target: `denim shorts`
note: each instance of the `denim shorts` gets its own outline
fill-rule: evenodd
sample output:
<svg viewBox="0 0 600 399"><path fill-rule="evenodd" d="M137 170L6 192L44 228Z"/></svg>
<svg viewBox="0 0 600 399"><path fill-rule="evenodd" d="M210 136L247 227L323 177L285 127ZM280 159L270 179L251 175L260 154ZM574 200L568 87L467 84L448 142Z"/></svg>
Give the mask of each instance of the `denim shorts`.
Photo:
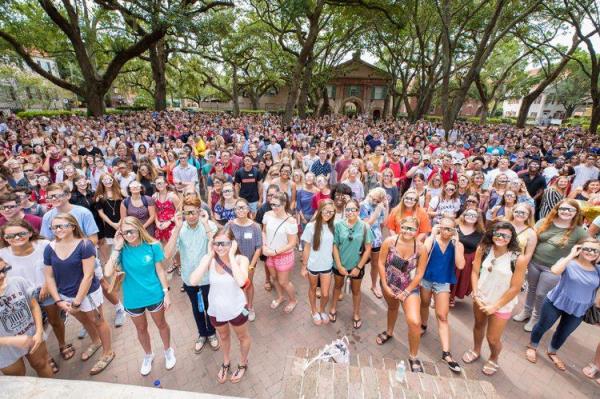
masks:
<svg viewBox="0 0 600 399"><path fill-rule="evenodd" d="M433 293L438 293L449 292L451 291L450 287L450 283L443 283L431 282L427 280L423 279L422 278L420 285L424 288L428 290L433 291Z"/></svg>
<svg viewBox="0 0 600 399"><path fill-rule="evenodd" d="M254 202L252 202L248 203L248 207L251 213L256 214L258 209L258 201Z"/></svg>

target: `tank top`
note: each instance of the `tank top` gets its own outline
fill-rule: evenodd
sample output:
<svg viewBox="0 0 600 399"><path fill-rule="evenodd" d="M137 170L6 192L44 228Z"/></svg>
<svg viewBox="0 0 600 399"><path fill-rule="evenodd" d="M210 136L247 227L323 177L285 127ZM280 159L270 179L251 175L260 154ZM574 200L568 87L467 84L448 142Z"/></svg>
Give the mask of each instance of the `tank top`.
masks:
<svg viewBox="0 0 600 399"><path fill-rule="evenodd" d="M429 261L423 279L424 279L430 282L456 284L455 264L454 260L455 256L455 247L452 241L449 242L445 252L442 253L441 248L436 240L434 238Z"/></svg>
<svg viewBox="0 0 600 399"><path fill-rule="evenodd" d="M210 316L215 317L218 322L225 322L233 319L240 315L246 304L246 298L242 289L230 274L224 271L221 273L217 272L214 259L209 267L209 280L210 288L208 298L209 307L207 312Z"/></svg>
<svg viewBox="0 0 600 399"><path fill-rule="evenodd" d="M510 287L513 274L511 264L511 252L509 251L499 257L495 257L493 253L493 249L490 249L489 253L482 262L480 272L478 283L478 292L485 304L490 305L496 303ZM499 313L507 313L511 312L518 302L518 296L515 296L511 301L498 310Z"/></svg>
<svg viewBox="0 0 600 399"><path fill-rule="evenodd" d="M393 246L389 248L389 250L384 264L384 268L388 284L391 290L396 294L406 289L414 277L414 272L417 267L418 254L416 248L416 241L413 242L413 253L406 261L398 252L396 247L398 242L399 236L397 236Z"/></svg>
<svg viewBox="0 0 600 399"><path fill-rule="evenodd" d="M523 234L524 233L528 231L532 227L528 227L523 230L517 234L517 240L519 247L521 250L521 254L524 254L527 245L528 239L527 235Z"/></svg>

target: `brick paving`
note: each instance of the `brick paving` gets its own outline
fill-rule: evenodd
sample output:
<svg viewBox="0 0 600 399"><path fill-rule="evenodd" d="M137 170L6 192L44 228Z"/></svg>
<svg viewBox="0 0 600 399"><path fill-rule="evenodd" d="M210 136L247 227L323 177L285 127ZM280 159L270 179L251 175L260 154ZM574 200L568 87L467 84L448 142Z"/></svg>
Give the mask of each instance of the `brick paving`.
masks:
<svg viewBox="0 0 600 399"><path fill-rule="evenodd" d="M292 277L298 291L299 305L291 315L283 313L282 307L273 312L269 307L274 294L263 291L264 273L260 269L255 276L256 287L255 304L257 319L251 325L252 345L248 372L240 384L217 384L216 375L222 359L221 352L214 352L207 347L199 356L193 353L196 330L187 296L179 291L180 277L174 276L171 284L173 305L167 315L171 328L173 345L176 349L177 365L172 371L165 371L160 339L156 328L150 323L153 347L157 355L151 375L143 377L138 373L143 353L137 341L135 330L130 320L121 328L113 330L113 342L117 356L107 370L95 377L89 377L88 372L99 353L84 365L78 357L90 339L77 340L78 322L70 321L67 326L67 336L77 349L76 357L66 362L59 358L54 338L50 337L50 349L62 368L57 378L101 381L150 387L155 379L160 379L164 388L254 398L284 397L282 389L286 362L297 348L318 348L345 334L349 338L351 354L360 362L371 362L375 359L398 359L407 357L406 328L401 316L398 321L394 339L382 346L375 345L375 335L385 329L386 312L385 303L371 295L369 277L363 282L362 329L354 330L351 323L351 302L347 296L338 306L338 323L315 327L311 321L306 290L308 285L296 268ZM566 372L557 371L541 351L536 366L527 362L523 354L529 335L522 330L522 324L510 321L504 339L505 347L500 360L501 370L492 378L486 378L481 372L482 361L464 367L467 378L490 381L500 396L508 398L600 398L600 387L585 377L580 371L591 359L596 346L600 339L600 329L583 324L571 337L560 353L568 368ZM470 299L458 302L450 316L452 351L457 360L471 344L472 313ZM421 358L426 361L425 367L437 367L441 376L450 376L439 360L441 351L434 320L430 319L430 327L421 344ZM329 394L321 392L318 397L335 397L337 388L352 392L352 387L334 383ZM232 364L234 368L239 358L238 346L234 343L232 350ZM107 317L112 321L113 309L110 305L106 308ZM539 347L544 349L550 337L547 333ZM490 353L485 347L483 355ZM327 366L320 372L327 372Z"/></svg>

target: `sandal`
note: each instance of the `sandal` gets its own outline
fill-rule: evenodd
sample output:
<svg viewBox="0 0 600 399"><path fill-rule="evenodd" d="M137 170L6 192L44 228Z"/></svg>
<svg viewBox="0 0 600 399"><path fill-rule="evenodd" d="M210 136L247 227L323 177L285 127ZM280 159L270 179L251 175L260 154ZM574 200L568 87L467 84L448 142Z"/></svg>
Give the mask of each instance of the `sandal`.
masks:
<svg viewBox="0 0 600 399"><path fill-rule="evenodd" d="M376 342L378 345L382 345L389 341L389 340L393 338L393 335L390 335L386 332L388 331L383 331L383 332L377 335Z"/></svg>
<svg viewBox="0 0 600 399"><path fill-rule="evenodd" d="M276 299L272 301L270 307L274 310L278 308L284 301L283 297L282 299L276 300Z"/></svg>
<svg viewBox="0 0 600 399"><path fill-rule="evenodd" d="M462 370L460 366L457 362L453 360L450 352L442 352L442 360L447 363L450 370L456 373L460 373Z"/></svg>
<svg viewBox="0 0 600 399"><path fill-rule="evenodd" d="M264 286L265 291L269 291L268 292L272 291L272 284L270 282L266 282L265 281Z"/></svg>
<svg viewBox="0 0 600 399"><path fill-rule="evenodd" d="M246 370L247 372L248 365L239 365L238 363L237 369L231 377L230 380L233 383L239 383L245 374Z"/></svg>
<svg viewBox="0 0 600 399"><path fill-rule="evenodd" d="M417 373L417 372L422 373L424 372L423 366L420 360L416 359L413 359L409 358L409 362L410 368L411 371Z"/></svg>
<svg viewBox="0 0 600 399"><path fill-rule="evenodd" d="M63 359L63 360L67 360L71 359L74 355L76 351L72 344L68 344L64 346L59 348L60 354Z"/></svg>
<svg viewBox="0 0 600 399"><path fill-rule="evenodd" d="M526 359L530 362L535 364L536 362L537 364L537 355L536 348L535 348L528 346L526 350Z"/></svg>
<svg viewBox="0 0 600 399"><path fill-rule="evenodd" d="M317 325L317 326L322 324L322 321L320 313L313 313L312 316L313 324Z"/></svg>
<svg viewBox="0 0 600 399"><path fill-rule="evenodd" d="M229 373L230 365L230 364L224 365L226 364L222 364L220 368L220 370L217 377L217 381L221 384L225 383L227 381L227 377Z"/></svg>
<svg viewBox="0 0 600 399"><path fill-rule="evenodd" d="M167 268L166 272L170 274L171 273L173 273L177 268L179 266L173 263Z"/></svg>
<svg viewBox="0 0 600 399"><path fill-rule="evenodd" d="M480 354L477 354L474 350L470 349L463 354L462 359L465 364L470 364L474 362L480 358Z"/></svg>
<svg viewBox="0 0 600 399"><path fill-rule="evenodd" d="M202 336L199 336L195 343L194 350L195 353L198 354L202 351L207 341L207 338Z"/></svg>
<svg viewBox="0 0 600 399"><path fill-rule="evenodd" d="M297 301L296 301L292 303L288 303L284 308L284 312L289 314L290 313L294 310L298 303Z"/></svg>
<svg viewBox="0 0 600 399"><path fill-rule="evenodd" d="M566 370L566 367L563 361L558 357L556 353L552 352L548 352L547 355L554 364L559 370L564 371Z"/></svg>
<svg viewBox="0 0 600 399"><path fill-rule="evenodd" d="M375 297L379 299L383 297L382 293L375 287L376 288L371 288L372 293L376 296Z"/></svg>
<svg viewBox="0 0 600 399"><path fill-rule="evenodd" d="M488 360L484 365L481 372L487 376L492 376L497 372L499 368L498 364L490 360Z"/></svg>
<svg viewBox="0 0 600 399"><path fill-rule="evenodd" d="M586 367L582 369L583 374L588 378L593 379L596 375L600 369L593 363L589 363Z"/></svg>
<svg viewBox="0 0 600 399"><path fill-rule="evenodd" d="M50 358L49 360L49 364L51 368L53 374L57 374L60 370L59 367L54 358Z"/></svg>
<svg viewBox="0 0 600 399"><path fill-rule="evenodd" d="M322 324L328 324L330 321L328 316L327 313L323 312L324 313L320 313L320 317L321 317Z"/></svg>
<svg viewBox="0 0 600 399"><path fill-rule="evenodd" d="M359 319L354 319L352 320L353 324L353 328L356 329L360 329L362 325L362 321L359 317Z"/></svg>
<svg viewBox="0 0 600 399"><path fill-rule="evenodd" d="M329 319L331 323L335 323L337 320L337 312L329 312Z"/></svg>
<svg viewBox="0 0 600 399"><path fill-rule="evenodd" d="M100 344L102 343L95 344L93 343L82 353L81 358L82 361L86 361L90 359L97 351L102 345Z"/></svg>
<svg viewBox="0 0 600 399"><path fill-rule="evenodd" d="M450 299L449 303L449 307L453 308L454 307L455 307L456 302L454 298L453 298L451 299Z"/></svg>
<svg viewBox="0 0 600 399"><path fill-rule="evenodd" d="M105 370L105 369L112 361L115 357L115 352L113 352L107 357L103 357L97 362L96 363L90 371L89 374L92 375L96 375L100 373Z"/></svg>

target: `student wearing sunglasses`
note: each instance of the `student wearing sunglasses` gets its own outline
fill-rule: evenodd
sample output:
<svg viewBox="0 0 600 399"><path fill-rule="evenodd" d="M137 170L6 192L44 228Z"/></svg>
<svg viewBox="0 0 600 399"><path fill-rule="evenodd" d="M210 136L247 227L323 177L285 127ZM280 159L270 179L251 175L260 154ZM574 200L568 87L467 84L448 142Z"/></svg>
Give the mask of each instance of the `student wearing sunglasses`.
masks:
<svg viewBox="0 0 600 399"><path fill-rule="evenodd" d="M514 227L508 222L500 221L490 226L485 233L476 251L471 274L474 318L473 337L473 348L464 353L462 359L464 363L469 364L474 362L480 358L484 336L490 348L490 358L483 364L482 371L485 375L492 376L499 370L499 358L502 348L502 335L514 308L518 302L518 295L522 286L527 266L527 259L521 252Z"/></svg>
<svg viewBox="0 0 600 399"><path fill-rule="evenodd" d="M24 376L26 373L25 358L38 376L48 378L52 376L53 371L50 365L48 352L44 341L42 315L40 307L34 294L34 287L22 277L10 274L11 266L0 258L0 312L3 316L3 320L11 320L10 323L0 323L0 371L3 375L12 376Z"/></svg>
<svg viewBox="0 0 600 399"><path fill-rule="evenodd" d="M106 275L111 276L116 268L120 268L125 274L123 282L123 295L125 310L132 320L137 332L138 339L145 353L140 371L141 375L145 376L150 373L154 356L152 350L146 313L149 313L159 331L163 343L165 360L165 367L168 371L175 366L176 360L174 351L170 344L170 328L165 317L165 311L169 309L171 303L166 275L163 267L164 255L161 245L146 230L137 218L129 216L124 218L121 222L114 241L114 250L106 266Z"/></svg>
<svg viewBox="0 0 600 399"><path fill-rule="evenodd" d="M558 325L553 335L547 350L547 355L557 368L562 371L567 370L564 362L557 356L557 352L580 324L586 312L594 303L600 307L600 298L597 294L600 287L600 267L598 263L600 256L600 242L593 238L585 238L573 247L568 255L557 262L550 268L551 272L559 277L559 282L547 295L542 306L539 319L531 332L531 338L526 353L527 360L533 363L537 363L537 356L536 351L542 337L559 319Z"/></svg>

